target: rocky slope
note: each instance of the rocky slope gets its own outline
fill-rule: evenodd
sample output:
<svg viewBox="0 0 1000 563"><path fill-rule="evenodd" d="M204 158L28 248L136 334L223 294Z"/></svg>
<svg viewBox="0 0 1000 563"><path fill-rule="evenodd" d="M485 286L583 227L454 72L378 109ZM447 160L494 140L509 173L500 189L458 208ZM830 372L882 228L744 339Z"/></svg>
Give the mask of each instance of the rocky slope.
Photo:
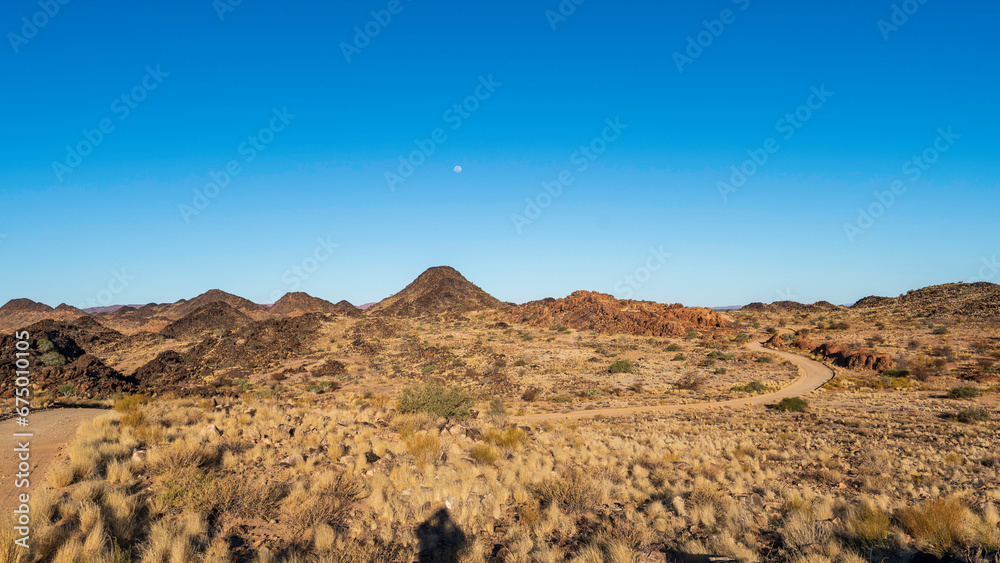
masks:
<svg viewBox="0 0 1000 563"><path fill-rule="evenodd" d="M727 324L723 317L711 309L696 307L685 307L679 304L670 305L647 301L619 300L608 294L586 291L577 291L566 297L559 299L549 298L531 302L515 307L508 316L512 322L522 322L541 327L565 326L578 330L621 333L648 336L682 336L693 330L723 329Z"/></svg>
<svg viewBox="0 0 1000 563"><path fill-rule="evenodd" d="M996 320L1000 319L1000 285L986 282L967 283L954 283L931 286L911 291L896 298L873 296L865 297L851 306L852 310L864 313L878 313L898 315L912 315L919 314L925 316L937 314L950 314L978 319L987 319Z"/></svg>
<svg viewBox="0 0 1000 563"><path fill-rule="evenodd" d="M183 340L189 340L199 338L207 332L227 332L250 324L253 320L244 313L222 301L215 301L196 309L187 315L169 324L161 330L160 334L172 338Z"/></svg>
<svg viewBox="0 0 1000 563"><path fill-rule="evenodd" d="M412 317L444 315L449 316L457 316L473 311L495 309L506 309L510 306L500 301L469 281L456 270L445 265L428 269L401 291L383 300L366 311L370 315Z"/></svg>
<svg viewBox="0 0 1000 563"><path fill-rule="evenodd" d="M287 315L317 312L331 314L338 314L350 316L360 316L362 311L345 300L335 303L315 297L303 292L292 292L286 294L271 306L270 310L271 314Z"/></svg>

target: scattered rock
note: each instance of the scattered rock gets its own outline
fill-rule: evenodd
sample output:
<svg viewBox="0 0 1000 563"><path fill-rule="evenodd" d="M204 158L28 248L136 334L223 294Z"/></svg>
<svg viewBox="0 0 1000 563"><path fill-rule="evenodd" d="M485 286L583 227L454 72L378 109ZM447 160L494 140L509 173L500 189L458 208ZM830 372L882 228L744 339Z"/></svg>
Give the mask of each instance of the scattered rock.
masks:
<svg viewBox="0 0 1000 563"><path fill-rule="evenodd" d="M218 427L214 424L207 424L199 433L200 437L208 439L212 439L220 437L222 433Z"/></svg>

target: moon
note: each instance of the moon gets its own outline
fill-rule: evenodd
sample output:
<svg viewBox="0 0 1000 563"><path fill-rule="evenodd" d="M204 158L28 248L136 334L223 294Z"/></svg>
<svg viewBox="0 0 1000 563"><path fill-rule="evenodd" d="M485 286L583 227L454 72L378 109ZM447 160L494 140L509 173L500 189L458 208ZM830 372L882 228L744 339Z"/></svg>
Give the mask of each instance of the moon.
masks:
<svg viewBox="0 0 1000 563"><path fill-rule="evenodd" d="M460 166L455 166L454 168L454 172L457 173L461 173L462 171L462 167Z"/></svg>

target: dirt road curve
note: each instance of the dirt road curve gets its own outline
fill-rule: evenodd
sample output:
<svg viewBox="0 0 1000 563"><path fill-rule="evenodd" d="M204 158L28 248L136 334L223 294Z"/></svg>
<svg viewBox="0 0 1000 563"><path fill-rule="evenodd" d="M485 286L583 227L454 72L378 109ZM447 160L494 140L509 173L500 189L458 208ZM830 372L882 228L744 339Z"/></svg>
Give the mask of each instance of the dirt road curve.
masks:
<svg viewBox="0 0 1000 563"><path fill-rule="evenodd" d="M773 403L783 398L804 395L816 390L832 378L834 374L830 368L818 362L792 353L771 349L765 349L759 342L749 342L747 348L751 350L764 351L776 355L796 365L799 369L800 376L787 386L773 393L759 395L723 401L655 406L645 406L610 408L584 410L562 413L546 413L512 417L513 422L535 422L547 420L587 418L595 415L616 416L653 412L674 412L678 411Z"/></svg>
<svg viewBox="0 0 1000 563"><path fill-rule="evenodd" d="M29 426L25 428L16 425L16 419L10 419L0 422L0 481L0 512L7 514L16 507L16 499L20 493L39 490L43 484L47 472L56 462L65 458L65 449L75 436L78 426L83 422L109 411L101 409L57 409L32 413L29 417ZM23 440L30 440L30 485L27 489L15 487L15 475L18 471L18 454L14 450ZM29 438L16 438L12 435L19 432L29 432L35 435Z"/></svg>

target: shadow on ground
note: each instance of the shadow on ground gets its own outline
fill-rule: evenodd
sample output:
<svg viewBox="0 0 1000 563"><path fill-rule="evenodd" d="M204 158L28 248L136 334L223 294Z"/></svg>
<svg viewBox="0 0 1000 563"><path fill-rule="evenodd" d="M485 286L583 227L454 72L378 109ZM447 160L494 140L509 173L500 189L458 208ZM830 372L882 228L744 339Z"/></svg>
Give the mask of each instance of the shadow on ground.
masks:
<svg viewBox="0 0 1000 563"><path fill-rule="evenodd" d="M461 551L466 547L467 541L466 535L452 520L447 509L443 508L436 512L424 522L418 526L416 533L419 543L418 562L423 563L458 563Z"/></svg>

